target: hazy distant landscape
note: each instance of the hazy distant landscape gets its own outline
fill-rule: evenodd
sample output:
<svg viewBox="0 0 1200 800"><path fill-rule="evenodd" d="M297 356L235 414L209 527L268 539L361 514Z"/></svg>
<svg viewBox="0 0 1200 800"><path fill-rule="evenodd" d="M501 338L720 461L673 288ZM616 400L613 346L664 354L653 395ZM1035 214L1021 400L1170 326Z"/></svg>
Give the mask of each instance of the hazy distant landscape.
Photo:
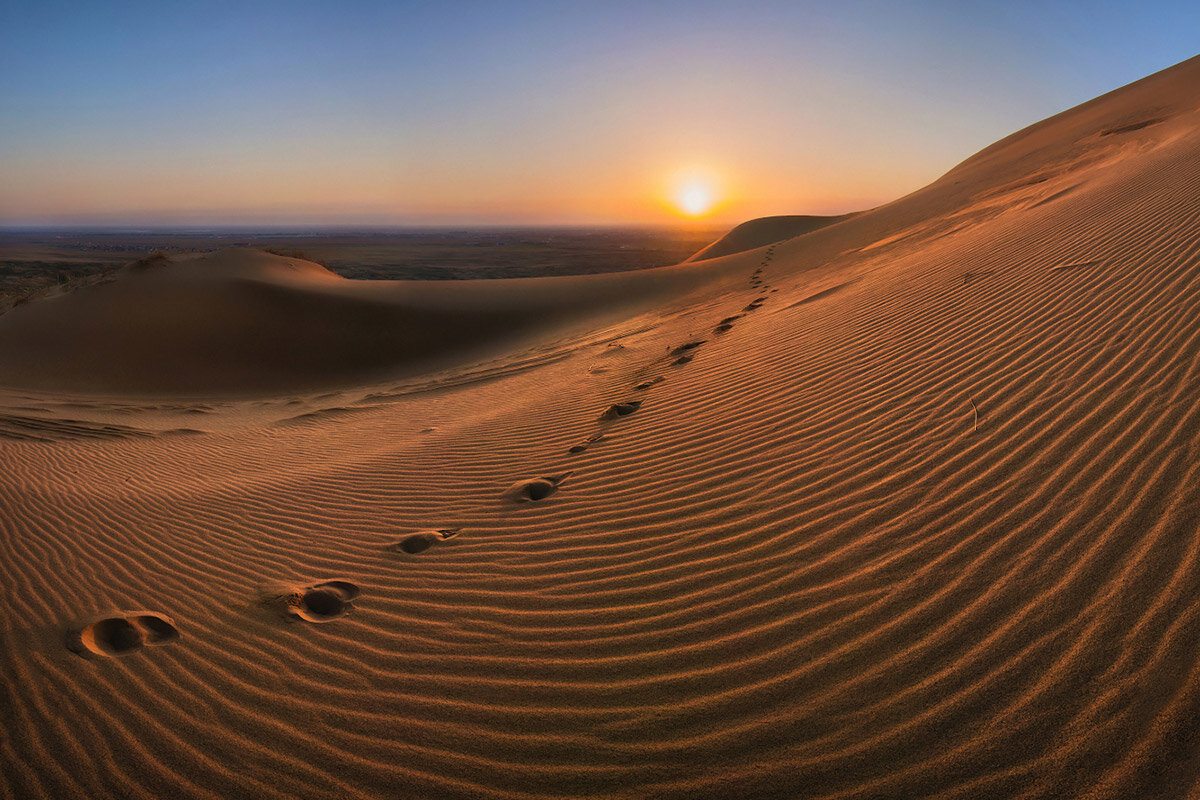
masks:
<svg viewBox="0 0 1200 800"><path fill-rule="evenodd" d="M549 227L364 231L323 229L270 231L224 230L143 230L139 231L39 229L0 231L0 308L54 286L84 281L159 250L168 254L203 252L237 246L263 248L316 261L342 276L354 279L431 280L494 279L616 272L680 263L724 233L720 226L628 228L604 227L581 228Z"/></svg>

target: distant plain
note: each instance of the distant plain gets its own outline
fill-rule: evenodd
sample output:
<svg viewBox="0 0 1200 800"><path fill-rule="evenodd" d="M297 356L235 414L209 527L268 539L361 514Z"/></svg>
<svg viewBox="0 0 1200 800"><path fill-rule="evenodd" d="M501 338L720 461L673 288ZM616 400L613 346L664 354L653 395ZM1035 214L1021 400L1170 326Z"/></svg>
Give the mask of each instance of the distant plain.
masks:
<svg viewBox="0 0 1200 800"><path fill-rule="evenodd" d="M158 250L170 254L203 252L233 246L262 248L315 261L350 279L445 280L555 276L623 271L679 263L720 236L724 227L705 226L628 228L608 227L578 227L369 230L314 229L260 230L205 229L113 231L54 229L0 230L0 311L21 298L40 295L56 287L87 282Z"/></svg>

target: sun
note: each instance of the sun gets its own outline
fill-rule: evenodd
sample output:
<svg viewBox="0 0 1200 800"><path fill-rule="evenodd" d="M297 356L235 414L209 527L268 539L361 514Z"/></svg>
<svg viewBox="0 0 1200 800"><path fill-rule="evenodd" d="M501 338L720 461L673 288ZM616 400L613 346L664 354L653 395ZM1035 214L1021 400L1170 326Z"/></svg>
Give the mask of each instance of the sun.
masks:
<svg viewBox="0 0 1200 800"><path fill-rule="evenodd" d="M689 216L695 217L702 216L710 210L713 204L713 190L711 186L699 180L693 180L684 184L678 189L675 200L680 211Z"/></svg>
<svg viewBox="0 0 1200 800"><path fill-rule="evenodd" d="M675 182L672 197L673 202L678 211L687 217L700 217L709 213L713 208L717 200L717 190L714 180L707 176L693 173L679 177Z"/></svg>

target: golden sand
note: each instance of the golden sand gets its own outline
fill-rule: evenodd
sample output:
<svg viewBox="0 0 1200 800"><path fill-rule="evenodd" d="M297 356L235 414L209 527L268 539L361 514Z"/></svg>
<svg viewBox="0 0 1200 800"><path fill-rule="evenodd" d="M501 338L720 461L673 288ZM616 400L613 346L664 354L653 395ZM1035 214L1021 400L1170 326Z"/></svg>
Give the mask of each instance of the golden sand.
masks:
<svg viewBox="0 0 1200 800"><path fill-rule="evenodd" d="M26 304L0 318L0 558L3 797L525 798L1133 798L1194 796L1200 772L1200 60L1194 59L1012 135L911 196L804 232L777 225L781 242L718 243L722 257L636 273L511 281L403 283L345 281L306 261L229 250L123 274L113 282Z"/></svg>

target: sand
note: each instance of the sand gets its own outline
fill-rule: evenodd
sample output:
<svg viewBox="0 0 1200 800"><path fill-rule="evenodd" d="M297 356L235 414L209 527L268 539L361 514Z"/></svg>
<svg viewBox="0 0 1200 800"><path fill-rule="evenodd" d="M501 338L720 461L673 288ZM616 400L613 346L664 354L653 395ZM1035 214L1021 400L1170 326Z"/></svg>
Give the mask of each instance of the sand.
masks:
<svg viewBox="0 0 1200 800"><path fill-rule="evenodd" d="M854 214L836 216L794 215L763 217L740 224L723 236L692 255L687 261L707 260L762 247L796 237L835 223L851 218Z"/></svg>
<svg viewBox="0 0 1200 800"><path fill-rule="evenodd" d="M1194 59L1012 135L907 198L769 245L642 273L435 285L346 282L310 263L237 249L131 271L104 285L24 305L0 317L1 696L3 797L527 798L1124 798L1197 796L1200 776L1200 330L1200 60Z"/></svg>

